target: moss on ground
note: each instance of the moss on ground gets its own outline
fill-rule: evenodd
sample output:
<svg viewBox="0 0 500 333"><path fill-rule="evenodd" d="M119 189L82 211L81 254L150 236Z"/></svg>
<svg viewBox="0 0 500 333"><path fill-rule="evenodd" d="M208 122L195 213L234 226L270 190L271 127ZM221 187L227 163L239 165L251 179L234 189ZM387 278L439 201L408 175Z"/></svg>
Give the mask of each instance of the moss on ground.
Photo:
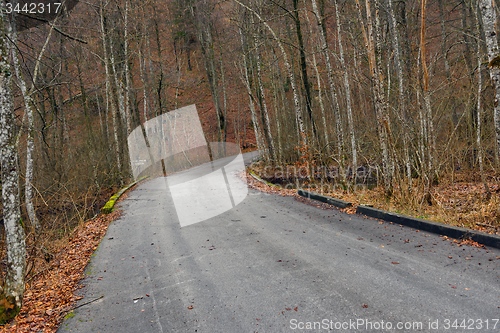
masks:
<svg viewBox="0 0 500 333"><path fill-rule="evenodd" d="M123 188L118 192L111 197L101 209L102 214L108 214L112 212L115 204L117 201L126 191L139 182L147 178L148 177L141 177L136 181L128 185Z"/></svg>
<svg viewBox="0 0 500 333"><path fill-rule="evenodd" d="M6 296L8 297L3 297L0 301L0 325L4 325L8 322L10 321L19 313L20 309L16 304L16 299L12 296Z"/></svg>

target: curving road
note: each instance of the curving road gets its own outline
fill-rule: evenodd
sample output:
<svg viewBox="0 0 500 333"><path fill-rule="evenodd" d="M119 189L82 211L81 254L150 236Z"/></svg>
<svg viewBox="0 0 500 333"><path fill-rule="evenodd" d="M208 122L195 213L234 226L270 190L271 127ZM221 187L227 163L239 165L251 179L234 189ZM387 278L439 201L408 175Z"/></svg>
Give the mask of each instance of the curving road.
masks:
<svg viewBox="0 0 500 333"><path fill-rule="evenodd" d="M336 210L324 210L300 202L293 198L265 194L250 189L246 199L232 210L203 222L181 228L164 177L140 184L120 205L124 215L113 223L87 269L81 304L89 303L76 309L74 317L62 323L59 332L276 332L421 332L500 332L500 251L456 245L435 235L392 224L342 213Z"/></svg>

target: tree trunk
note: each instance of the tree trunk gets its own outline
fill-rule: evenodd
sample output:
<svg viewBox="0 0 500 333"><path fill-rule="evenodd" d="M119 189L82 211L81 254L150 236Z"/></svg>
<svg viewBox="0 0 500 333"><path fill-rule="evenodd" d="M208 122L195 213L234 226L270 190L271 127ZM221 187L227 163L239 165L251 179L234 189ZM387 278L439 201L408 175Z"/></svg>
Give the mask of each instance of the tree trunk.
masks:
<svg viewBox="0 0 500 333"><path fill-rule="evenodd" d="M396 18L392 2L394 0L388 0L389 6L389 11L393 36L393 44L395 65L397 73L398 82L399 104L399 113L402 118L403 146L404 161L406 170L406 176L408 184L408 189L412 189L411 161L410 159L409 146L411 140L409 118L407 107L407 94L404 90L408 88L406 77L403 71L402 56L402 52L399 31L397 25L397 18Z"/></svg>
<svg viewBox="0 0 500 333"><path fill-rule="evenodd" d="M40 230L40 224L35 211L33 200L33 185L34 177L33 173L34 169L34 151L35 147L34 142L34 123L33 110L35 107L32 95L34 91L42 57L52 34L53 29L52 26L36 61L34 72L32 78L32 88L28 91L26 84L21 72L21 67L19 63L19 56L17 48L11 48L11 54L15 73L24 101L27 123L27 138L25 184L25 197L27 214L31 224L36 230ZM10 37L13 44L17 43L17 34L13 31Z"/></svg>
<svg viewBox="0 0 500 333"><path fill-rule="evenodd" d="M477 109L476 142L478 154L478 161L480 170L480 174L481 178L485 191L485 198L488 202L491 198L491 193L488 185L486 179L484 171L484 156L482 142L482 116L483 112L482 103L482 92L483 88L482 71L482 62L483 58L482 53L482 43L481 38L477 38L477 64L478 68L477 71L478 75L477 90L478 88L477 97ZM480 21L480 17L477 9L476 12L476 28L477 36L481 36Z"/></svg>
<svg viewBox="0 0 500 333"><path fill-rule="evenodd" d="M316 82L318 89L318 100L320 108L322 122L323 128L323 132L324 142L325 148L328 148L329 141L329 137L328 132L329 127L327 123L326 116L325 107L323 99L323 90L321 80L321 76L318 68L318 64L316 59L315 52L320 52L321 50L319 46L315 46L317 51L313 52L311 56L313 61L313 67L315 72L316 78ZM306 17L309 28L309 32L311 36L313 36L313 32L308 13ZM327 150L323 152L326 154ZM319 135L318 140L319 142Z"/></svg>
<svg viewBox="0 0 500 333"><path fill-rule="evenodd" d="M110 110L112 119L113 127L113 132L114 136L116 164L118 172L121 176L122 164L120 154L120 143L118 131L119 131L118 125L116 105L115 98L112 87L112 76L110 68L111 67L110 60L108 53L108 39L104 13L104 3L101 1L100 16L101 32L101 36L103 44L103 55L106 78L105 80L106 86L107 106Z"/></svg>
<svg viewBox="0 0 500 333"><path fill-rule="evenodd" d="M203 58L208 81L211 92L217 119L218 131L218 141L223 141L223 133L226 127L226 120L224 114L221 109L220 103L218 75L216 68L216 62L214 49L213 32L213 28L210 19L210 11L202 3L198 3L199 6L191 5L191 11L193 20L195 20L197 32ZM208 12L202 12L203 9Z"/></svg>
<svg viewBox="0 0 500 333"><path fill-rule="evenodd" d="M423 130L423 137L425 149L425 155L422 155L422 158L427 165L423 165L424 169L424 176L426 179L425 197L430 199L430 190L435 178L435 165L434 156L436 149L433 122L433 115L430 97L429 86L429 74L427 64L426 37L426 22L427 0L421 0L421 18L420 41L420 63L422 70L422 76L423 110L424 110L421 118ZM432 203L428 200L427 200L430 205Z"/></svg>
<svg viewBox="0 0 500 333"><path fill-rule="evenodd" d="M375 28L374 30L370 0L365 0L366 13L367 17L367 29L363 29L363 33L368 53L368 59L371 77L371 82L374 99L374 104L377 121L377 126L380 146L382 153L382 166L385 195L391 197L393 189L393 173L394 173L392 160L390 154L390 125L387 113L388 106L385 98L382 79L382 56L381 52L382 44L381 27L379 13L379 0L375 0ZM356 2L362 27L364 27L359 0L356 0Z"/></svg>
<svg viewBox="0 0 500 333"><path fill-rule="evenodd" d="M129 61L130 63L129 54L129 32L128 34L129 26L129 5L130 7L129 0L125 0L125 5L124 28L124 74L125 78L124 99L124 111L126 119L126 124L127 136L132 132L131 105L131 97L132 90Z"/></svg>
<svg viewBox="0 0 500 333"><path fill-rule="evenodd" d="M341 26L339 13L337 0L334 0L335 10L337 25L337 33L339 49L339 55L342 68L343 72L343 76L344 86L346 97L346 108L349 131L351 146L353 176L354 183L357 171L357 154L356 139L354 127L354 122L353 117L351 95L351 91L348 72L344 56L343 44L342 43Z"/></svg>
<svg viewBox="0 0 500 333"><path fill-rule="evenodd" d="M238 4L248 10L259 19L259 20L271 33L273 38L277 44L282 54L285 65L290 83L293 95L294 107L296 119L298 124L299 134L299 143L301 147L307 147L307 138L304 127L304 123L302 117L299 96L298 91L296 85L294 72L282 43L274 31L270 26L257 12L246 5L242 3L238 0L233 0Z"/></svg>
<svg viewBox="0 0 500 333"><path fill-rule="evenodd" d="M4 5L3 1L0 5L1 12L0 17L0 153L2 197L6 247L7 251L6 274L0 297L0 325L13 318L21 309L24 290L24 278L26 266L26 255L25 234L21 218L20 209L18 165L17 160L17 148L15 144L15 129L13 100L11 92L11 69L9 63L8 41L6 31L10 29L4 15Z"/></svg>
<svg viewBox="0 0 500 333"><path fill-rule="evenodd" d="M316 0L312 0L313 11L316 17L318 23L318 27L320 31L320 42L327 69L327 73L330 91L333 107L335 119L336 132L337 136L337 146L338 160L342 167L343 162L344 136L340 111L337 95L335 88L335 80L332 66L327 42L327 38L326 27L324 23L324 18L319 9L318 8Z"/></svg>
<svg viewBox="0 0 500 333"><path fill-rule="evenodd" d="M480 6L483 23L486 42L490 71L490 78L495 91L494 112L494 122L496 138L496 152L497 156L500 155L500 55L497 36L496 25L496 20L497 16L495 8L493 5L492 0L480 0Z"/></svg>
<svg viewBox="0 0 500 333"><path fill-rule="evenodd" d="M444 0L439 0L438 2L440 18L441 28L441 51L443 59L445 72L448 81L452 80L451 79L450 65L448 59L448 55L446 42L447 38L446 30L445 15Z"/></svg>
<svg viewBox="0 0 500 333"><path fill-rule="evenodd" d="M250 109L252 122L258 150L265 153L265 146L262 138L260 126L256 113L254 102L254 99L251 87L250 76L249 74L247 57L248 47L245 41L241 27L239 30L241 42L243 53L242 57L243 59L243 76L242 81L247 91L249 99L249 107Z"/></svg>
<svg viewBox="0 0 500 333"><path fill-rule="evenodd" d="M259 91L259 102L261 110L261 116L264 132L265 137L267 142L267 147L269 152L269 156L270 160L274 162L276 159L274 143L271 130L270 123L269 115L266 98L266 95L262 81L261 57L258 37L258 34L254 34L253 40L256 57L256 67L257 83ZM257 30L260 32L260 29Z"/></svg>
<svg viewBox="0 0 500 333"><path fill-rule="evenodd" d="M293 17L295 25L299 51L300 55L300 63L301 75L306 101L306 108L309 119L310 120L313 133L313 137L318 141L316 124L315 123L312 111L312 99L311 88L308 75L307 68L305 48L303 39L300 19L298 5L298 0L293 0L293 4L294 8Z"/></svg>

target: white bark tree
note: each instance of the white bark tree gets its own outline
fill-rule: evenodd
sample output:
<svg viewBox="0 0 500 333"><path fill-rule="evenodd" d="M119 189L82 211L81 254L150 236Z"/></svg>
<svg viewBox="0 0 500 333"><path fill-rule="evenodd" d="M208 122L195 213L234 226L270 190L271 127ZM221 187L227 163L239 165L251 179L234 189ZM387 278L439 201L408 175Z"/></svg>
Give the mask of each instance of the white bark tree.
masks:
<svg viewBox="0 0 500 333"><path fill-rule="evenodd" d="M0 302L3 312L0 318L0 323L5 322L15 316L21 308L24 291L24 278L26 266L26 255L25 234L21 218L20 209L18 161L15 130L13 101L11 91L11 67L8 61L9 57L7 32L9 25L4 15L4 4L3 0L0 4L0 120L0 155L3 211L7 257L6 274L4 283L1 291Z"/></svg>
<svg viewBox="0 0 500 333"><path fill-rule="evenodd" d="M260 126L256 113L254 102L255 99L251 88L250 77L248 67L247 52L248 48L248 44L245 39L242 31L240 27L239 31L241 43L243 51L242 59L243 63L241 71L242 71L242 82L246 89L248 95L249 101L249 107L255 136L258 150L264 152L265 152L265 145L262 138Z"/></svg>
<svg viewBox="0 0 500 333"><path fill-rule="evenodd" d="M274 30L255 10L249 7L238 0L233 0L238 4L251 12L269 31L280 49L290 82L291 89L292 89L294 105L294 109L299 131L299 144L303 147L307 147L307 141L300 103L300 100L297 85L296 87L295 75L287 54L283 45L283 44L276 34Z"/></svg>
<svg viewBox="0 0 500 333"><path fill-rule="evenodd" d="M110 110L112 119L113 127L114 140L116 160L118 172L121 173L122 169L122 162L120 156L120 144L118 132L119 130L118 125L116 105L115 100L115 96L113 92L112 85L113 80L112 76L111 63L108 48L108 38L106 25L105 21L106 21L104 10L108 3L101 1L100 12L100 19L101 35L103 46L103 60L105 69L106 77L106 84L107 110Z"/></svg>
<svg viewBox="0 0 500 333"><path fill-rule="evenodd" d="M393 0L388 0L389 13L389 17L391 21L391 27L393 36L392 41L394 52L394 61L397 73L398 82L399 104L399 114L402 119L403 135L403 141L404 159L408 189L412 189L411 161L409 150L410 140L411 142L409 118L407 108L407 94L405 90L408 87L406 77L403 72L401 40L399 31L397 25L397 20L394 9Z"/></svg>
<svg viewBox="0 0 500 333"><path fill-rule="evenodd" d="M496 146L497 156L500 155L500 53L498 44L496 24L497 14L493 0L480 0L480 7L483 23L489 63L490 69L490 77L495 91L494 114L494 121L496 137Z"/></svg>
<svg viewBox="0 0 500 333"><path fill-rule="evenodd" d="M323 135L325 148L328 148L329 141L329 137L328 132L329 127L327 123L325 107L323 99L322 79L319 71L318 64L315 53L318 52L318 53L322 51L319 45L315 45L315 52L312 52L311 56L313 63L313 68L315 72L317 88L318 92L318 100L320 109L323 128ZM308 27L309 25L309 32L312 37L313 35L313 31L309 17L309 15L305 15L307 22Z"/></svg>
<svg viewBox="0 0 500 333"><path fill-rule="evenodd" d="M255 33L253 38L256 61L256 69L257 83L259 90L259 102L261 110L261 117L263 125L264 134L267 142L267 146L269 153L269 158L273 161L277 160L276 159L274 141L272 135L268 107L267 108L266 94L262 80L262 61L260 51L260 44L258 36L260 35L260 30L258 29L259 34Z"/></svg>
<svg viewBox="0 0 500 333"><path fill-rule="evenodd" d="M393 183L394 167L390 152L390 143L391 137L390 124L390 120L388 116L388 106L387 101L383 92L384 88L382 62L382 41L380 17L380 5L379 0L374 0L375 8L374 12L375 20L375 25L373 21L371 6L371 0L365 0L366 20L366 29L363 21L360 2L356 0L356 4L362 28L363 35L368 53L368 60L372 90L373 94L379 140L382 153L382 169L385 193L388 196L392 195L393 187Z"/></svg>
<svg viewBox="0 0 500 333"><path fill-rule="evenodd" d="M327 42L326 28L324 24L324 19L319 10L317 4L316 0L312 0L312 5L313 11L316 17L319 30L320 42L322 52L325 59L325 63L327 68L327 74L329 85L330 92L332 100L334 113L335 117L335 123L337 138L337 142L338 158L340 163L342 163L344 146L344 136L341 117L339 104L335 86L335 77L333 67L331 63L329 50Z"/></svg>
<svg viewBox="0 0 500 333"><path fill-rule="evenodd" d="M355 179L357 171L357 150L352 107L351 92L349 77L348 71L345 59L343 46L342 41L341 26L340 17L339 13L337 0L334 0L335 10L337 25L337 33L339 49L339 55L343 73L343 77L346 100L346 108L349 131L350 142L351 144L352 163L353 175Z"/></svg>
<svg viewBox="0 0 500 333"><path fill-rule="evenodd" d="M482 122L483 112L482 97L483 83L482 72L483 62L482 43L481 38L477 38L477 74L478 78L477 85L477 108L476 113L477 117L476 132L476 137L477 153L480 172L481 178L485 191L485 199L489 201L491 198L491 192L487 183L484 171L484 156L482 140ZM481 36L481 27L479 11L477 10L475 11L476 17L476 28L477 36Z"/></svg>
<svg viewBox="0 0 500 333"><path fill-rule="evenodd" d="M25 112L27 123L27 141L26 158L25 181L25 201L27 213L32 226L36 229L40 229L40 224L35 211L33 200L34 163L34 151L35 147L34 138L34 120L33 113L35 106L32 96L36 89L35 84L36 84L43 55L44 54L52 34L54 25L52 25L50 29L45 42L37 58L32 77L32 84L29 91L21 71L21 67L19 63L19 55L17 47L11 47L11 54L13 62L13 66L16 76L18 85L23 96L25 107ZM11 42L16 43L17 39L17 35L14 30L10 35Z"/></svg>

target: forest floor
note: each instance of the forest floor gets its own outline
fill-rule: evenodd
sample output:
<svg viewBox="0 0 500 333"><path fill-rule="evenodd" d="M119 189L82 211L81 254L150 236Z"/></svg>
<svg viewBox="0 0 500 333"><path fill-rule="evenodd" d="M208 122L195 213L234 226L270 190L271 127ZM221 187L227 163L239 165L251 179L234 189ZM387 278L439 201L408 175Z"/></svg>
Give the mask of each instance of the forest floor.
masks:
<svg viewBox="0 0 500 333"><path fill-rule="evenodd" d="M0 328L0 333L9 332L56 332L63 319L71 316L77 300L76 292L81 286L80 282L85 276L85 268L106 232L110 223L119 217L120 212L116 211L108 215L100 215L79 225L70 235L53 244L50 249L53 254L50 260L37 258L36 270L31 273L27 280L22 310L11 323ZM391 211L491 233L499 233L499 219L500 187L496 184L489 184L493 196L487 203L484 199L484 189L481 183L464 181L459 179L452 182L443 182L432 189L432 205L421 202L415 194L412 200L394 196L390 199L386 198L381 188L362 188L354 192L342 191L332 191L322 194L353 202L354 206L343 210L353 215L358 204L370 204L376 207ZM299 201L326 209L329 205L311 201L299 196L296 189L288 189L257 180L247 172L246 177L250 187L264 192L285 196L293 196ZM457 241L453 241L459 246L471 245L476 246L482 245ZM125 193L120 200L126 197Z"/></svg>
<svg viewBox="0 0 500 333"><path fill-rule="evenodd" d="M107 230L109 224L119 216L121 212L117 211L107 215L102 214L81 224L69 235L52 244L49 250L51 254L49 258L28 258L29 265L35 263L35 269L27 276L26 289L23 301L23 306L20 312L12 322L0 328L0 332L56 332L64 317L71 316L72 311L79 297L74 294L81 286L80 282L84 277L84 271L86 266Z"/></svg>

